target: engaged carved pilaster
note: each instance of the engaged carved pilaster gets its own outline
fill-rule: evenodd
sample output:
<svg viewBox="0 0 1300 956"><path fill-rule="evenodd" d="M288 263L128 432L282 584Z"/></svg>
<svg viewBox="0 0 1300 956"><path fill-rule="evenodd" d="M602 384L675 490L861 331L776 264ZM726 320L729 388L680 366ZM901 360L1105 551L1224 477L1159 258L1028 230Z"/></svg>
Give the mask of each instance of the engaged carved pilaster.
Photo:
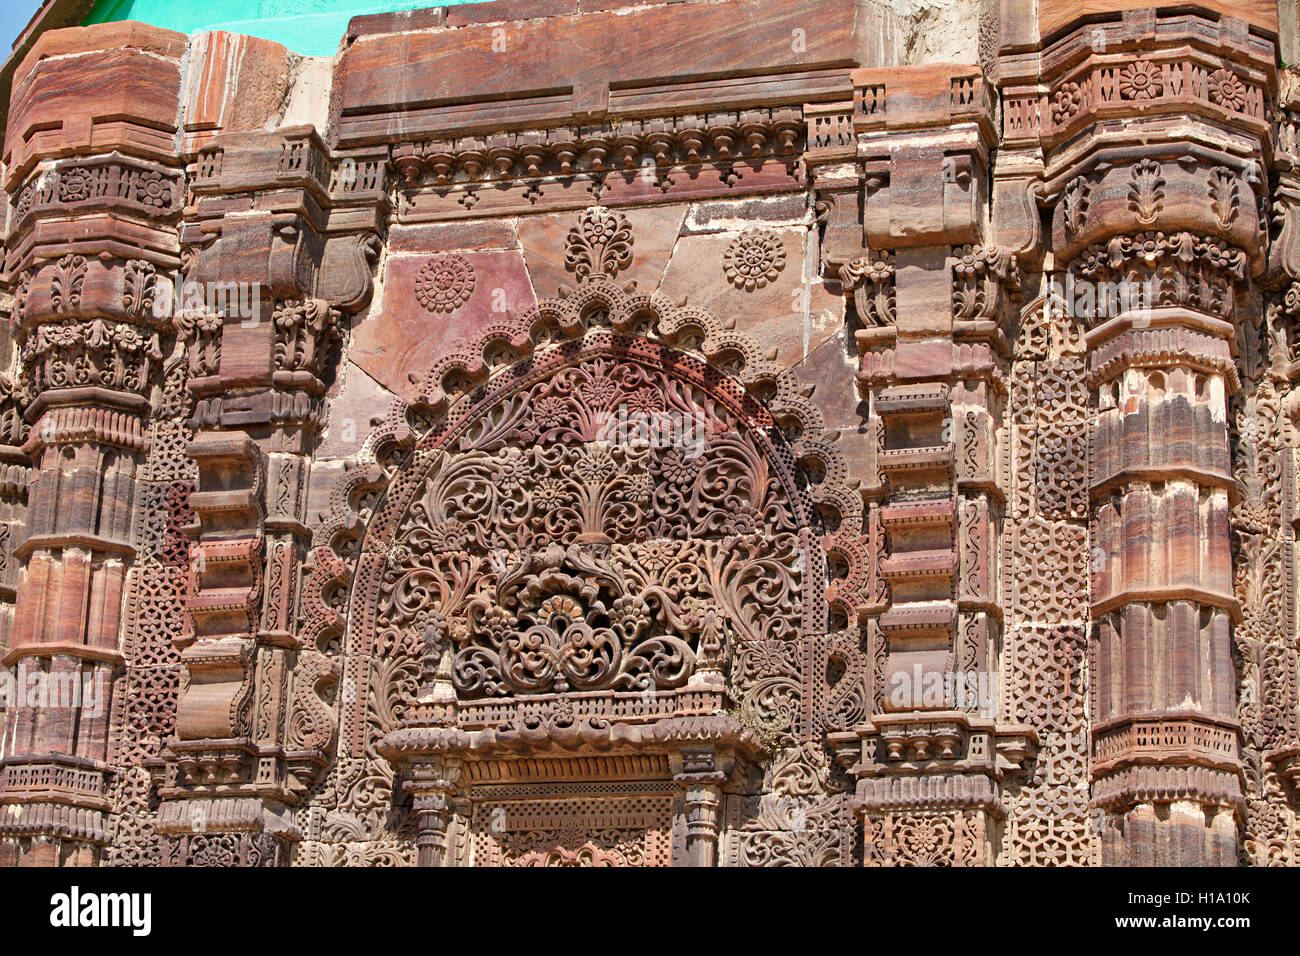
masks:
<svg viewBox="0 0 1300 956"><path fill-rule="evenodd" d="M289 813L320 774L336 732L337 717L329 703L341 675L325 644L299 638L299 578L310 535L306 525L310 456L323 422L325 391L332 377L345 327L344 315L368 304L377 240L387 206L383 152L362 149L331 156L313 128L297 127L266 134L218 135L199 150L193 180L197 216L181 236L187 248L187 284L224 294L191 304L183 296L174 322L185 346L194 405L190 454L199 464L199 483L190 503L198 518L192 550L198 557L189 605L193 643L182 651L191 682L179 705L180 738L167 756L165 794L169 799L211 799L211 783L257 795L276 819ZM222 197L251 190L292 198L275 212L251 217L228 217ZM276 832L284 840L298 837L292 825Z"/></svg>
<svg viewBox="0 0 1300 956"><path fill-rule="evenodd" d="M842 768L858 780L854 806L864 818L864 854L869 862L975 865L993 860L998 822L1007 814L1001 791L1038 747L1034 731L1000 721L997 654L1004 617L997 552L1005 500L997 444L1006 402L1005 374L1014 306L1020 299L1020 269L1012 250L986 243L985 186L992 130L984 80L959 67L903 78L880 69L856 72L852 124L858 138L858 196L843 189L845 155L829 142L813 155L828 166L816 169L825 197L823 264L839 282L858 320L859 390L870 407L868 439L875 471L866 490L872 575L879 583L860 607L870 673L865 710L853 725L834 728L831 736Z"/></svg>
<svg viewBox="0 0 1300 956"><path fill-rule="evenodd" d="M13 602L12 629L6 634L3 662L22 687L44 690L19 700L5 712L6 753L0 773L0 802L11 806L0 827L6 836L30 841L31 852L18 860L37 863L51 846L68 859L88 864L99 859L127 785L115 771L123 741L111 723L132 692L128 666L136 662L128 635L141 555L133 511L147 494L144 467L152 442L152 401L172 342L168 316L155 306L178 264L167 248L176 235L183 177L164 157L123 159L119 154L46 158L37 150L25 170L14 170L11 184L18 189L18 218L11 222L12 267L19 276L10 327L19 367L2 385L3 466L10 476L3 488L6 567L23 564L26 573L5 578ZM134 120L127 120L117 134L130 138Z"/></svg>

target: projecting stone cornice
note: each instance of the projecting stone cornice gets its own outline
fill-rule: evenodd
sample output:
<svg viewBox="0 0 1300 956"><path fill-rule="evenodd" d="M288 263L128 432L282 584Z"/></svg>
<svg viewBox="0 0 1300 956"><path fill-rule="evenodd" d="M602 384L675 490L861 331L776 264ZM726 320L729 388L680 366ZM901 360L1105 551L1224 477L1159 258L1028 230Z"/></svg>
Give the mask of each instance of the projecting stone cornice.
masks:
<svg viewBox="0 0 1300 956"><path fill-rule="evenodd" d="M477 23L404 32L399 18L377 18L367 27L381 32L356 34L341 55L334 82L338 113L337 145L346 147L386 141L511 128L531 128L666 110L715 110L757 105L797 104L847 96L847 70L858 64L854 34L855 4L849 0L806 0L777 4L753 0L718 3L686 3L514 20L503 10L501 24Z"/></svg>

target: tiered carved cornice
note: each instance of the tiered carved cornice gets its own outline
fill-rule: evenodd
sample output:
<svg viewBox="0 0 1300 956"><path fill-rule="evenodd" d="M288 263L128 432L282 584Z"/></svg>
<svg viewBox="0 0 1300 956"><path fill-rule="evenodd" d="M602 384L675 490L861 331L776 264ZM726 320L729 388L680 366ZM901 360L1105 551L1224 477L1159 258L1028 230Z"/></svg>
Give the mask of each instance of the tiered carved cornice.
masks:
<svg viewBox="0 0 1300 956"><path fill-rule="evenodd" d="M744 195L805 186L799 162L805 141L805 122L798 107L772 108L620 120L598 124L395 145L391 159L403 183L398 212L404 223L583 207L597 201L611 207L650 201L679 200L716 193L716 184L723 183L728 194Z"/></svg>

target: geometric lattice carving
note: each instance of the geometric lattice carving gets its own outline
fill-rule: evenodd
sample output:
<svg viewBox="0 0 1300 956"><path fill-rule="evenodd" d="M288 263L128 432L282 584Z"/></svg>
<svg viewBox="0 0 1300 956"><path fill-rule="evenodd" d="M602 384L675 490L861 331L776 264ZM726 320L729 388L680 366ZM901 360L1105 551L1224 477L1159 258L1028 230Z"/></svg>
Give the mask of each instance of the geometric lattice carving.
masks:
<svg viewBox="0 0 1300 956"><path fill-rule="evenodd" d="M1006 703L1011 719L1018 723L1025 723L1042 732L1074 733L1081 729L1086 718L1084 677L1085 639L1083 628L1076 626L1048 628L1018 626L1008 634L1006 651L1008 663Z"/></svg>
<svg viewBox="0 0 1300 956"><path fill-rule="evenodd" d="M1066 424L1045 424L1038 432L1036 446L1036 484L1037 504L1039 513L1047 517L1083 519L1087 516L1088 504L1087 485L1088 463L1088 441L1085 426Z"/></svg>
<svg viewBox="0 0 1300 956"><path fill-rule="evenodd" d="M1017 569L1013 594L1012 613L1017 621L1042 624L1081 619L1087 611L1088 571L1084 557L1086 538L1084 530L1078 526L1034 517L1016 525L1013 531L1013 554Z"/></svg>
<svg viewBox="0 0 1300 956"><path fill-rule="evenodd" d="M666 794L634 797L589 797L564 800L517 800L476 802L471 822L473 866L669 866L671 859L672 829L672 797Z"/></svg>

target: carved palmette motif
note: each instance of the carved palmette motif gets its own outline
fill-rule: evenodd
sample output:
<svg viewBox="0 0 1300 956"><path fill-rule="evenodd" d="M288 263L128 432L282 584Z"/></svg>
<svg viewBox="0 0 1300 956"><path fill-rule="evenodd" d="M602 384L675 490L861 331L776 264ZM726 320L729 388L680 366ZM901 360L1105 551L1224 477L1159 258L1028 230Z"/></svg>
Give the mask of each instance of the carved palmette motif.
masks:
<svg viewBox="0 0 1300 956"><path fill-rule="evenodd" d="M323 370L328 349L338 338L339 313L324 301L311 299L303 301L289 300L277 305L272 317L275 333L273 361L277 370L290 372L303 371L319 376Z"/></svg>
<svg viewBox="0 0 1300 956"><path fill-rule="evenodd" d="M0 444L18 446L22 444L28 431L27 425L23 417L24 395L20 385L10 376L0 372Z"/></svg>
<svg viewBox="0 0 1300 956"><path fill-rule="evenodd" d="M220 365L222 320L220 316L201 310L179 310L172 319L179 340L186 345L190 373L196 377L216 374Z"/></svg>
<svg viewBox="0 0 1300 956"><path fill-rule="evenodd" d="M1113 316L1127 308L1181 306L1224 318L1232 314L1235 304L1235 284L1245 278L1246 254L1220 238L1184 232L1166 233L1158 231L1116 236L1104 244L1092 245L1071 263L1071 274L1093 284L1096 291L1091 301L1082 296L1075 298L1076 312L1094 323L1101 317ZM1157 182L1148 175L1133 184L1138 196L1133 201L1139 209L1156 208L1161 200ZM1116 301L1106 301L1107 294Z"/></svg>
<svg viewBox="0 0 1300 956"><path fill-rule="evenodd" d="M855 301L858 314L864 324L870 327L884 327L896 324L895 264L892 254L884 251L878 255L854 259L840 268L840 279L846 295L851 295Z"/></svg>
<svg viewBox="0 0 1300 956"><path fill-rule="evenodd" d="M1019 298L1020 272L1016 258L1008 249L990 246L964 245L954 249L954 279L952 305L954 319L968 321L990 319L1001 321L1004 315L1004 307L1012 301Z"/></svg>

